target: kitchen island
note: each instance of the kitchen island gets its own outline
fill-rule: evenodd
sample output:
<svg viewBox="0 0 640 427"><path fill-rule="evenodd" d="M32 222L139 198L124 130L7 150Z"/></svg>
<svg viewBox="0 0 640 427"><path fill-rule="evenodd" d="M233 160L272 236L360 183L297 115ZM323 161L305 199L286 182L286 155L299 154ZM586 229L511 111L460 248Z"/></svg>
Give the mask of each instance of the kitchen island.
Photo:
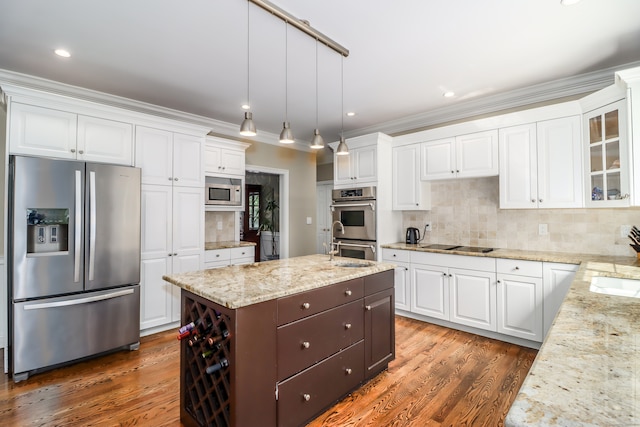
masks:
<svg viewBox="0 0 640 427"><path fill-rule="evenodd" d="M332 262L327 255L312 255L267 262L165 276L165 280L182 288L182 325L193 323L193 329L184 333L181 342L181 421L188 426L204 425L237 426L298 426L313 418L339 399L385 369L395 355L393 272L394 265L336 257Z"/></svg>

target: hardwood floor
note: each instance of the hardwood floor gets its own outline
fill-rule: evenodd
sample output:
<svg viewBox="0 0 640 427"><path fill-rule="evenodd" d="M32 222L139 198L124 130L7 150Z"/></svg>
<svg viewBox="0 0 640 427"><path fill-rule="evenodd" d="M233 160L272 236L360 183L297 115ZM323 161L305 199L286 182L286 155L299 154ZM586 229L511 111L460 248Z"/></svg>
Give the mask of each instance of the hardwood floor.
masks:
<svg viewBox="0 0 640 427"><path fill-rule="evenodd" d="M537 352L533 350L401 317L396 317L396 360L389 365L389 369L347 397L309 424L309 427L338 426L500 426ZM29 380L16 384L4 374L0 379L0 425L5 426L51 426L55 425L110 426L179 426L179 348L174 331L142 338L140 350L132 352L124 351L33 376Z"/></svg>

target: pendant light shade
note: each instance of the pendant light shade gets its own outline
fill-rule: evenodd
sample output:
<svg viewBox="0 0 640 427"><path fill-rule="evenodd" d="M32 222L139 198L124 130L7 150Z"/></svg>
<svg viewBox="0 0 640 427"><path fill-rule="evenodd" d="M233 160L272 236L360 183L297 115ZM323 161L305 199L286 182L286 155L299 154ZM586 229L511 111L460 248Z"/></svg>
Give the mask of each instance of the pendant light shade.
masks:
<svg viewBox="0 0 640 427"><path fill-rule="evenodd" d="M311 142L310 148L315 149L321 149L325 147L325 143L323 138L320 134L320 133L319 129L315 129L313 138Z"/></svg>
<svg viewBox="0 0 640 427"><path fill-rule="evenodd" d="M348 155L349 153L348 147L344 138L341 135L339 144L336 151L336 155Z"/></svg>
<svg viewBox="0 0 640 427"><path fill-rule="evenodd" d="M240 130L240 134L243 136L256 136L257 133L255 125L252 119L252 113L247 111L244 116L244 119L241 125ZM249 90L250 88L249 83L250 69L249 62L250 38L249 31L250 27L249 22L250 10L249 8L250 4L247 0L247 103L242 107L248 109L250 108L249 96L250 94Z"/></svg>
<svg viewBox="0 0 640 427"><path fill-rule="evenodd" d="M289 122L283 122L283 129L280 134L279 142L285 144L289 144L294 143L294 139L292 131L291 131Z"/></svg>
<svg viewBox="0 0 640 427"><path fill-rule="evenodd" d="M255 125L252 119L252 113L250 112L245 112L245 118L242 123L241 126L240 130L240 134L244 136L254 136L257 134Z"/></svg>

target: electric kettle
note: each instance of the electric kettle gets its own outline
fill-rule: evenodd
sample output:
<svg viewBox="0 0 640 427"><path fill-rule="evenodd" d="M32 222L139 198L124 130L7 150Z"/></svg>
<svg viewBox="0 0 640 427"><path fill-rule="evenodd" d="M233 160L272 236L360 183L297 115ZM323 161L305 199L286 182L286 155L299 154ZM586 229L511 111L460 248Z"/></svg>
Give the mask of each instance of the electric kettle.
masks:
<svg viewBox="0 0 640 427"><path fill-rule="evenodd" d="M406 244L417 244L420 239L420 232L418 229L413 227L409 227L406 231Z"/></svg>

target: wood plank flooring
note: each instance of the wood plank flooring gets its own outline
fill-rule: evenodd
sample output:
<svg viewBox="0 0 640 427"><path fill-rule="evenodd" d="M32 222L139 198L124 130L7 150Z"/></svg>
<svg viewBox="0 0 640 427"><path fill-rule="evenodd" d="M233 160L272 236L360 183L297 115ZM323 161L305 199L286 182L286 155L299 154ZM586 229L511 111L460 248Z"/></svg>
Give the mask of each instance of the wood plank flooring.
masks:
<svg viewBox="0 0 640 427"><path fill-rule="evenodd" d="M401 317L396 317L396 360L390 364L389 369L341 401L310 423L309 427L332 426L500 426L536 354L533 350ZM0 426L180 426L179 415L179 348L174 331L142 338L140 350L132 352L123 351L52 371L35 375L26 381L16 384L5 375L0 376Z"/></svg>

